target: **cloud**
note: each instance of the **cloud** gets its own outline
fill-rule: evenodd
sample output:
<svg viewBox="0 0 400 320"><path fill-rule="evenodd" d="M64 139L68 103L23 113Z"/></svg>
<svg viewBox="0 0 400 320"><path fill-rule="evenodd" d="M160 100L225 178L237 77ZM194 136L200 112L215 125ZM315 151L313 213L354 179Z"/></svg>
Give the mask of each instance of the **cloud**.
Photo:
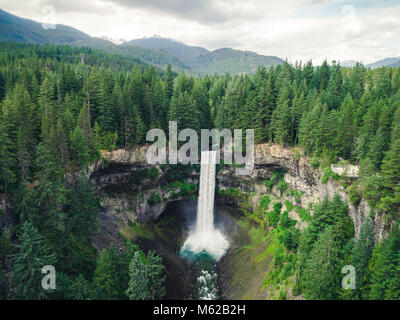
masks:
<svg viewBox="0 0 400 320"><path fill-rule="evenodd" d="M128 8L150 10L148 11L159 13L197 22L203 24L215 24L241 20L273 18L279 16L283 16L292 14L298 10L306 8L310 6L319 6L328 3L336 2L339 0L292 0L276 1L254 0L249 1L235 0L196 0L198 1L189 0L102 0L107 2L111 2Z"/></svg>
<svg viewBox="0 0 400 320"><path fill-rule="evenodd" d="M326 58L330 60L361 60L365 63L391 56L399 56L400 46L398 39L400 32L400 5L391 1L379 0L279 0L275 1L257 0L205 0L201 1L175 0L163 1L157 0L45 0L0 0L0 7L14 14L39 21L43 18L41 7L45 4L55 5L57 22L74 27L93 36L106 36L116 39L123 38L127 40L158 34L165 37L174 38L190 45L198 45L212 50L223 47L231 47L235 49L255 51L260 54L273 55L293 61L299 60L306 61L310 59L319 64Z"/></svg>

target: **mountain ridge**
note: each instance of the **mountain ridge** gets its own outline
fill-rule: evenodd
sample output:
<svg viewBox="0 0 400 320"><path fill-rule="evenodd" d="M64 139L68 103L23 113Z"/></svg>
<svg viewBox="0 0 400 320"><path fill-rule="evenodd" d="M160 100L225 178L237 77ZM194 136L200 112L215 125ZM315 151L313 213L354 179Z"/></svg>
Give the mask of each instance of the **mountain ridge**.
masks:
<svg viewBox="0 0 400 320"><path fill-rule="evenodd" d="M18 42L42 44L60 44L97 49L110 53L114 53L131 57L152 65L165 69L168 64L172 65L173 69L179 72L183 71L202 75L210 73L254 73L259 66L269 67L285 62L277 57L265 56L254 53L227 48L218 49L213 51L197 46L190 46L176 40L156 36L128 41L119 44L106 37L93 37L73 27L57 24L55 29L45 30L39 22L19 17L0 9L0 41L11 42Z"/></svg>
<svg viewBox="0 0 400 320"><path fill-rule="evenodd" d="M271 67L282 63L285 61L277 57L261 55L255 52L249 51L243 51L230 48L220 48L212 51L198 46L190 46L178 41L157 36L131 40L122 45L133 44L137 46L142 46L148 49L158 49L163 50L172 55L176 56L192 69L191 70L197 73L202 74L224 73L229 71L231 73L252 73L256 72L257 68L261 66Z"/></svg>

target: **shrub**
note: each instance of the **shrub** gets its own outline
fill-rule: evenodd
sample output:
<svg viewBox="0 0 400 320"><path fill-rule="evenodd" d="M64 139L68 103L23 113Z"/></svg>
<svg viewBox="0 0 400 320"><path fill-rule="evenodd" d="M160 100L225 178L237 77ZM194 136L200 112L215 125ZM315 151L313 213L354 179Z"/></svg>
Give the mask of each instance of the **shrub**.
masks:
<svg viewBox="0 0 400 320"><path fill-rule="evenodd" d="M313 158L311 159L310 159L309 163L311 167L315 170L319 168L320 166L320 161L317 159Z"/></svg>
<svg viewBox="0 0 400 320"><path fill-rule="evenodd" d="M264 183L267 187L271 189L271 188L282 180L283 180L284 175L283 173L278 171L274 171L273 173L272 171L272 175L270 179L265 181Z"/></svg>
<svg viewBox="0 0 400 320"><path fill-rule="evenodd" d="M285 290L280 290L278 298L278 300L286 300L287 296L287 294Z"/></svg>
<svg viewBox="0 0 400 320"><path fill-rule="evenodd" d="M288 185L284 179L282 179L282 181L281 179L277 185L277 188L280 192L281 197L286 190L287 190L288 186Z"/></svg>
<svg viewBox="0 0 400 320"><path fill-rule="evenodd" d="M285 203L286 210L289 212L292 210L294 206L293 205L289 200L286 200Z"/></svg>
<svg viewBox="0 0 400 320"><path fill-rule="evenodd" d="M148 200L148 204L152 206L153 205L160 203L162 201L160 195L157 193L152 193L152 194Z"/></svg>
<svg viewBox="0 0 400 320"><path fill-rule="evenodd" d="M306 221L306 222L310 220L311 216L309 212L306 210L305 210L299 206L295 206L295 210L299 215L299 216L302 221Z"/></svg>
<svg viewBox="0 0 400 320"><path fill-rule="evenodd" d="M297 224L296 220L290 218L288 212L289 211L285 211L281 214L280 219L280 226L285 229L288 229Z"/></svg>
<svg viewBox="0 0 400 320"><path fill-rule="evenodd" d="M266 210L268 208L270 201L271 201L269 196L268 195L264 195L260 201L260 205L262 209Z"/></svg>
<svg viewBox="0 0 400 320"><path fill-rule="evenodd" d="M234 188L230 187L223 190L219 190L219 192L220 194L235 197L240 197L241 195L241 189L239 188Z"/></svg>
<svg viewBox="0 0 400 320"><path fill-rule="evenodd" d="M324 184L328 182L329 178L332 178L334 180L338 180L339 176L335 173L334 173L330 167L326 167L324 170L323 175L321 179L321 182Z"/></svg>
<svg viewBox="0 0 400 320"><path fill-rule="evenodd" d="M275 212L276 211L279 215L282 208L282 204L280 202L276 202L273 206Z"/></svg>
<svg viewBox="0 0 400 320"><path fill-rule="evenodd" d="M360 202L361 201L361 197L357 183L353 183L348 189L348 194L350 202L353 206L357 206Z"/></svg>
<svg viewBox="0 0 400 320"><path fill-rule="evenodd" d="M289 191L289 195L294 197L297 204L300 204L301 202L302 193L298 192L298 191L294 189Z"/></svg>
<svg viewBox="0 0 400 320"><path fill-rule="evenodd" d="M293 297L294 296L299 296L301 293L302 292L301 287L301 283L299 278L297 276L295 284L292 290Z"/></svg>
<svg viewBox="0 0 400 320"><path fill-rule="evenodd" d="M276 212L276 210L272 210L274 211L271 211L266 214L268 219L269 225L275 228L277 227L279 220L279 213Z"/></svg>

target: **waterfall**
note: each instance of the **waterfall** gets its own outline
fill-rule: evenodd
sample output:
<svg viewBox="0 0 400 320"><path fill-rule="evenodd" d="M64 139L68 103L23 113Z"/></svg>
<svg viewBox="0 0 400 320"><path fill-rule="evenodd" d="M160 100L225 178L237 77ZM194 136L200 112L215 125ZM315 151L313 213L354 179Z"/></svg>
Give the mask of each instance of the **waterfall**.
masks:
<svg viewBox="0 0 400 320"><path fill-rule="evenodd" d="M182 252L190 252L196 255L199 254L206 253L212 257L217 262L225 253L229 245L228 241L221 231L214 227L214 204L215 190L216 168L216 151L202 151L201 156L200 185L197 212L196 223L195 227L190 233L182 248Z"/></svg>
<svg viewBox="0 0 400 320"><path fill-rule="evenodd" d="M216 151L205 151L207 152L202 152L201 157L200 185L197 214L196 228L195 232L203 235L211 233L214 231L214 216L213 212L214 208L215 184L216 168Z"/></svg>

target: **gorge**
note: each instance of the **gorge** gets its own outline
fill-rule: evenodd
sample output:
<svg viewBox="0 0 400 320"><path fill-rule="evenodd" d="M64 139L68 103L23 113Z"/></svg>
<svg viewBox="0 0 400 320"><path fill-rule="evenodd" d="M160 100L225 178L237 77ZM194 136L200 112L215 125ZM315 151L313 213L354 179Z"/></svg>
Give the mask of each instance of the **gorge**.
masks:
<svg viewBox="0 0 400 320"><path fill-rule="evenodd" d="M98 249L107 248L112 243L118 247L124 247L121 237L137 240L150 250L164 247L160 252L164 259L169 255L170 270L193 270L186 273L185 281L190 284L196 277L196 271L190 263L180 261L177 257L180 249L194 223L196 207L194 202L198 189L200 171L198 166L187 166L147 165L145 158L146 146L129 151L121 150L103 153L103 159L89 168L90 180L101 200L103 210L100 214L100 231L95 240L95 245ZM313 204L326 197L332 198L337 193L349 207L349 214L354 224L354 232L358 237L363 223L371 211L364 198L355 206L351 204L344 187L337 181L330 179L325 183L321 182L322 170L311 168L308 157L299 156L300 150L289 149L276 144L258 144L255 149L255 168L251 176L234 176L232 166L217 165L216 182L217 219L222 216L225 224L230 225L229 235L233 234L232 247L219 265L225 266L234 261L235 251L249 243L243 242L245 232L237 223L241 218L244 205L246 211L254 212L262 199L267 194L296 205L304 210L309 210ZM220 270L221 280L222 297L236 298L240 297L231 294L234 272L229 275ZM374 227L377 240L382 239L390 226L377 213L374 219ZM277 172L282 173L287 189L282 193L276 185L270 188L263 183ZM168 239L176 243L167 249L154 239L163 239L170 237L159 234L172 229L177 232ZM289 213L290 218L296 221L296 227L302 229L307 225L298 210L292 209ZM195 290L191 284L174 298L196 297ZM158 236L149 241L151 237L138 230L152 224L152 231L157 230ZM250 294L250 298L264 298L268 295L260 288ZM168 217L179 217L176 223L168 222L164 227L160 227ZM206 207L212 203L207 202L207 206L201 210L210 213L211 207ZM219 259L222 255L214 251L209 253ZM263 267L264 273L269 263L266 259ZM199 223L206 224L211 222L207 219ZM245 199L240 196L244 194L250 195ZM179 279L180 277L170 275L170 278ZM194 244L200 244L197 238ZM201 251L201 246L194 250ZM187 242L191 243L190 236Z"/></svg>

